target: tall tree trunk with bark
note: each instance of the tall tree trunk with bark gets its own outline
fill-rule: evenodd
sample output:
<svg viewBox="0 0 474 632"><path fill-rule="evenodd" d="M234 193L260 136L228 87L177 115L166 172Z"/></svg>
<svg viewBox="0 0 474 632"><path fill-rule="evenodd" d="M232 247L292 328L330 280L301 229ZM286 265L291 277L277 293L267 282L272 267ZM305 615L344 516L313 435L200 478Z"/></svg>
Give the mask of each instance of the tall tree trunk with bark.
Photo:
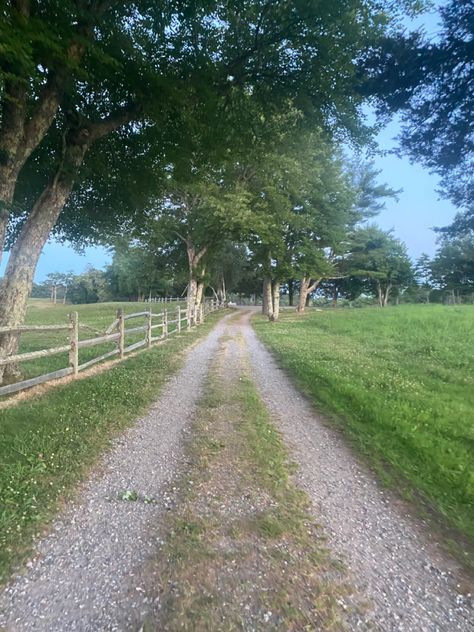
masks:
<svg viewBox="0 0 474 632"><path fill-rule="evenodd" d="M6 234L17 181L21 170L32 153L38 146L51 126L60 104L61 92L56 78L48 81L40 94L30 117L27 105L28 96L26 87L17 81L6 81L3 99L0 107L1 115L0 138L0 263L4 251Z"/></svg>
<svg viewBox="0 0 474 632"><path fill-rule="evenodd" d="M262 315L268 315L268 297L266 289L266 278L264 278L262 282Z"/></svg>
<svg viewBox="0 0 474 632"><path fill-rule="evenodd" d="M270 277L265 277L263 281L263 292L262 313L267 316L271 319L273 311L272 288L272 281Z"/></svg>
<svg viewBox="0 0 474 632"><path fill-rule="evenodd" d="M197 290L197 280L194 276L190 276L188 284L187 299L187 317L190 319L194 317L194 308L196 300Z"/></svg>
<svg viewBox="0 0 474 632"><path fill-rule="evenodd" d="M300 288L299 301L297 311L301 313L305 311L305 307L306 307L309 301L310 294L317 289L322 279L318 279L311 283L311 277L303 276L300 281Z"/></svg>
<svg viewBox="0 0 474 632"><path fill-rule="evenodd" d="M272 286L271 296L272 304L272 311L269 315L269 319L274 322L278 321L279 316L280 306L280 280L274 280Z"/></svg>
<svg viewBox="0 0 474 632"><path fill-rule="evenodd" d="M198 250L189 236L186 236L184 239L186 246L188 261L189 273L189 277L187 297L187 316L190 320L196 317L197 310L200 304L204 287L202 279L205 272L205 268L202 264L202 260L207 252L207 246Z"/></svg>
<svg viewBox="0 0 474 632"><path fill-rule="evenodd" d="M23 323L26 313L27 302L32 286L35 271L39 257L44 246L72 188L72 183L56 181L47 187L35 205L11 251L6 270L0 286L0 326L7 327L13 327ZM18 348L18 335L10 334L0 335L0 357L14 354ZM18 371L10 364L7 370L0 365L0 384L3 377L16 377Z"/></svg>
<svg viewBox="0 0 474 632"><path fill-rule="evenodd" d="M12 248L4 275L0 285L0 327L14 327L23 323L26 313L27 301L30 293L39 256L56 222L73 187L75 177L87 151L95 141L113 131L131 119L131 114L129 109L96 123L84 121L80 125L68 130L64 138L61 161L54 177L37 200L26 220ZM19 339L17 334L2 334L0 338L0 358L14 354L18 348ZM0 366L0 382L11 373L17 374L15 368L8 364L8 371L4 366Z"/></svg>
<svg viewBox="0 0 474 632"><path fill-rule="evenodd" d="M217 290L216 297L220 304L226 303L227 300L226 295L226 291L225 278L223 273L222 272L219 276L219 284Z"/></svg>
<svg viewBox="0 0 474 632"><path fill-rule="evenodd" d="M392 285L389 281L384 288L380 280L376 281L377 294L379 305L382 308L387 306Z"/></svg>
<svg viewBox="0 0 474 632"><path fill-rule="evenodd" d="M202 302L203 298L205 284L203 280L202 279L198 281L196 291L196 300L195 302L197 310L199 308ZM202 271L202 274L204 274L204 271Z"/></svg>

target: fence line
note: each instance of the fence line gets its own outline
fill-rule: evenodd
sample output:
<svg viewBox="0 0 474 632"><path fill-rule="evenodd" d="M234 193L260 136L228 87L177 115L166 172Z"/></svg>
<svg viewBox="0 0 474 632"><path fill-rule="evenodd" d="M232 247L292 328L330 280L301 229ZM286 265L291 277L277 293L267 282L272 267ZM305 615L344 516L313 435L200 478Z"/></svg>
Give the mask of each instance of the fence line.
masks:
<svg viewBox="0 0 474 632"><path fill-rule="evenodd" d="M70 312L68 324L61 325L51 325L4 327L0 328L0 333L8 333L69 331L69 344L42 350L17 354L8 357L0 358L0 365L12 364L68 352L69 366L65 368L29 379L0 387L0 396L14 393L69 375L78 376L79 372L99 362L116 355L122 360L126 354L143 347L149 349L153 344L166 339L171 335L182 331L185 323L187 331L204 322L205 315L224 307L217 301L212 298L196 309L183 309L178 304L175 318L170 319L167 308L161 313L153 313L152 310L125 315L122 308L117 311L117 317L102 335L79 341L79 328L93 329L80 323L77 312ZM115 342L116 348L79 365L79 349ZM143 339L126 346L125 341L126 335L144 332ZM146 318L146 324L134 327L126 327L127 322L136 318ZM155 330L161 330L159 335L152 335ZM154 319L160 319L162 322L154 323Z"/></svg>
<svg viewBox="0 0 474 632"><path fill-rule="evenodd" d="M187 297L185 296L183 297L151 297L144 299L144 302L149 303L162 303L183 302L187 302Z"/></svg>

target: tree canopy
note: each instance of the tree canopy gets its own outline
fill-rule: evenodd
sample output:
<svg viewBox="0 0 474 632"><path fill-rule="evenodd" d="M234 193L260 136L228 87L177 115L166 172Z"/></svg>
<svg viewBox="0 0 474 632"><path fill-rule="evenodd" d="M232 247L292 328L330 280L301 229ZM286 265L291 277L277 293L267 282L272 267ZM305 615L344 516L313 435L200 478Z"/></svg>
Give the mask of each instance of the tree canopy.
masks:
<svg viewBox="0 0 474 632"><path fill-rule="evenodd" d="M329 276L348 229L377 209L378 198L395 193L375 187L369 170L353 183L337 149L342 140L364 145L372 131L364 124L363 105L370 94L383 98L388 109L416 110L414 99L423 99L425 77L410 71L410 94L403 73L391 87L391 51L419 50L425 68L433 72L432 85L447 99L442 76L456 55L462 60L470 40L463 11L443 12L445 27L443 42L431 47L417 37L408 41L396 35L405 14L421 7L419 0L326 0L296 1L240 0L236 2L164 0L63 0L6 0L0 10L0 250L11 249L0 291L0 326L21 324L40 251L51 234L78 244L127 242L127 256L144 271L167 256L180 271L187 262L190 288L195 283L197 298L205 281L217 273L216 256L225 243L240 243L269 281L275 300L282 279ZM461 168L459 145L466 108L460 104L452 149L436 153L444 169ZM14 353L18 336L0 335L0 355ZM457 104L465 98L465 71L458 68ZM426 156L434 128L418 142ZM136 248L147 242L151 255L144 257ZM120 264L129 265L116 256L117 283L121 282Z"/></svg>

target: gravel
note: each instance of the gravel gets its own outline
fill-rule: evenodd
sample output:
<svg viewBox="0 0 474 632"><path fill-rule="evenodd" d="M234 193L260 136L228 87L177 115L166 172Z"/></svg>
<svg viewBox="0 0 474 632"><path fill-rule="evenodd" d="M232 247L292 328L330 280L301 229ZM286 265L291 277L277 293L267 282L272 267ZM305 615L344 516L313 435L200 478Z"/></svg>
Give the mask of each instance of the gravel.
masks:
<svg viewBox="0 0 474 632"><path fill-rule="evenodd" d="M408 507L393 494L377 485L372 474L358 460L337 431L330 428L295 387L257 338L249 323L249 311L241 321L241 329L248 346L254 376L261 395L292 451L292 457L299 466L298 480L312 500L315 517L324 528L333 554L340 555L348 567L352 582L369 599L365 623L382 630L403 632L474 631L474 607L471 588L460 584L462 573L456 562L443 553L430 536L429 526L410 514Z"/></svg>
<svg viewBox="0 0 474 632"><path fill-rule="evenodd" d="M86 483L82 485L74 501L67 505L46 537L37 543L35 556L28 564L26 573L16 576L0 596L0 626L10 631L88 631L136 629L134 622L141 619L149 607L141 583L140 570L146 560L155 554L160 543L159 525L160 517L172 501L168 495L183 457L182 450L183 433L192 420L205 376L225 326L221 320L205 340L191 350L181 371L165 385L162 395L145 416L119 438Z"/></svg>
<svg viewBox="0 0 474 632"><path fill-rule="evenodd" d="M185 466L182 445L183 435L189 428L209 365L218 348L218 340L226 331L225 318L205 339L190 351L183 369L167 383L160 398L147 414L118 439L71 503L67 505L47 536L36 544L36 552L25 573L16 577L0 596L0 626L10 631L75 631L138 630L143 619L157 605L149 603L142 568L161 546L160 518L173 501L173 484L181 468ZM346 563L352 582L368 602L365 619L355 622L351 629L373 628L401 632L474 631L474 608L471 597L458 584L461 570L430 539L429 527L411 515L406 505L389 492L379 488L372 475L357 459L336 430L330 428L292 384L257 338L249 324L250 311L246 310L241 320L232 322L231 336L242 334L246 342L255 379L262 397L291 448L293 458L299 465L298 481L311 498L315 516L327 535L329 548ZM124 499L136 493L138 500Z"/></svg>

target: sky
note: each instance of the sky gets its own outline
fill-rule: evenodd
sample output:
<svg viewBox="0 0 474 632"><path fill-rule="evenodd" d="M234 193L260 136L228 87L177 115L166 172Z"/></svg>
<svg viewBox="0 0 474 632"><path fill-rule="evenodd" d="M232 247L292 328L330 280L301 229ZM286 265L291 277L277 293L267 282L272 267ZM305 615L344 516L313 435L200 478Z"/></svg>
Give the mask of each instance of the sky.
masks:
<svg viewBox="0 0 474 632"><path fill-rule="evenodd" d="M379 181L386 183L394 190L402 189L398 201L390 200L386 203L386 207L374 221L384 230L393 229L394 235L406 244L409 255L414 259L424 252L432 256L436 249L436 235L431 228L449 224L456 213L456 208L448 201L441 199L436 191L439 180L437 176L431 174L419 164L411 164L407 157L400 158L393 155L375 156L375 167L380 170ZM85 249L84 254L78 254L70 245L48 242L40 258L34 280L41 283L50 272L65 272L72 271L77 274L82 272L89 266L101 268L111 262L111 252L105 248L93 247ZM397 145L394 139L399 131L399 124L395 121L381 131L377 138L380 150L394 149ZM435 11L418 17L415 21L407 21L407 26L423 26L427 34L434 34L438 29L438 16ZM6 255L0 269L0 276L4 273Z"/></svg>
<svg viewBox="0 0 474 632"><path fill-rule="evenodd" d="M386 203L386 207L374 220L379 226L385 230L393 229L395 236L403 241L406 245L410 256L415 259L424 252L432 256L436 249L436 241L437 235L432 231L433 227L445 226L450 223L457 211L456 207L445 199L441 199L436 191L439 183L439 177L431 174L418 163L411 163L407 157L398 158L394 155L378 156L375 160L375 167L380 170L379 180L386 183L393 189L397 190L402 189L397 201L389 199ZM399 130L398 123L392 123L379 134L378 141L380 149L394 149L398 144L393 140Z"/></svg>

